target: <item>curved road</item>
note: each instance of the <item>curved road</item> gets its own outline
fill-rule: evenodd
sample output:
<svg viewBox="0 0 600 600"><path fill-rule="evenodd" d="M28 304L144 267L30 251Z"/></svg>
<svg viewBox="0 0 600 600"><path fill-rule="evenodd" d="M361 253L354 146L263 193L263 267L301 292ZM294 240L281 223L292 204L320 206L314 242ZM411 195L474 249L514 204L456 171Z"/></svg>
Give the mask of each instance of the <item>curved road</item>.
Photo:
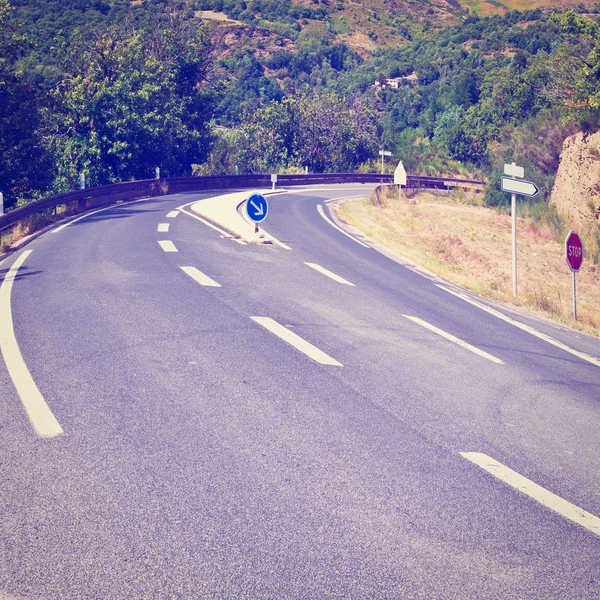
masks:
<svg viewBox="0 0 600 600"><path fill-rule="evenodd" d="M237 243L176 208L207 196L184 194L113 207L43 235L0 264L0 332L5 361L0 361L0 599L101 599L174 598L596 599L600 598L600 342L548 323L513 314L423 274L338 231L319 214L328 215L326 201L369 193L366 186L338 186L271 195L265 229L287 247Z"/></svg>

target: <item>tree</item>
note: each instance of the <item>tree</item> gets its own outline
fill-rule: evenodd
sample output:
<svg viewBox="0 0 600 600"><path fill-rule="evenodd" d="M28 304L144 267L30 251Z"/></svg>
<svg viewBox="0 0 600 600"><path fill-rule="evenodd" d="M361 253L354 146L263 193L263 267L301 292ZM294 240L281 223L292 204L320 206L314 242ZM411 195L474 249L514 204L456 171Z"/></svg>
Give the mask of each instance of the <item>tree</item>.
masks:
<svg viewBox="0 0 600 600"><path fill-rule="evenodd" d="M212 140L209 122L215 102L215 89L209 82L211 70L211 46L204 30L176 13L167 24L141 32L112 28L102 35L93 36L91 40L80 38L70 47L64 67L70 75L55 88L53 93L57 108L53 146L58 157L58 179L63 188L71 187L79 172L85 172L93 185L126 180L152 177L157 165L166 176L191 174L191 164L202 162L208 154Z"/></svg>
<svg viewBox="0 0 600 600"><path fill-rule="evenodd" d="M18 66L18 60L24 53L27 47L27 39L18 33L18 28L12 17L12 9L7 0L0 0L0 179L7 209L19 201L24 202L33 199L49 187L52 180L53 170L52 160L44 146L41 130L40 98L31 85L28 84Z"/></svg>

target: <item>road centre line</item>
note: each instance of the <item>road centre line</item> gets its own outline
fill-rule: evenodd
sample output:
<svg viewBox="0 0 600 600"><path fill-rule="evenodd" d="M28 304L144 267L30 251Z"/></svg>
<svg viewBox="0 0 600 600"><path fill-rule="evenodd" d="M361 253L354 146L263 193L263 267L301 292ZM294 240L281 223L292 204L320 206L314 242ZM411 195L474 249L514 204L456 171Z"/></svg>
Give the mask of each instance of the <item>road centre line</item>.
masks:
<svg viewBox="0 0 600 600"><path fill-rule="evenodd" d="M24 252L14 262L0 287L0 348L9 374L36 433L42 438L51 438L64 434L63 430L45 401L24 361L15 336L11 305L11 296L13 284L19 269L33 251L29 250Z"/></svg>
<svg viewBox="0 0 600 600"><path fill-rule="evenodd" d="M158 232L161 233L166 233L168 232L170 227L170 223L159 223L157 229Z"/></svg>
<svg viewBox="0 0 600 600"><path fill-rule="evenodd" d="M336 366L343 366L343 365L319 349L302 338L285 327L281 325L272 319L265 317L251 317L251 319L281 339L320 364Z"/></svg>
<svg viewBox="0 0 600 600"><path fill-rule="evenodd" d="M178 252L178 250L175 246L173 242L169 240L159 240L158 242L162 249L166 252Z"/></svg>
<svg viewBox="0 0 600 600"><path fill-rule="evenodd" d="M221 285L203 273L195 267L181 266L180 269L201 285L205 286L214 287L221 287Z"/></svg>
<svg viewBox="0 0 600 600"><path fill-rule="evenodd" d="M498 364L505 364L501 360L486 352L432 325L416 317L405 315L401 315L406 318L437 334L470 351L480 356Z"/></svg>
<svg viewBox="0 0 600 600"><path fill-rule="evenodd" d="M326 222L349 238L365 248L370 248L370 247L357 239L347 232L345 231L328 218L325 214L322 205L319 204L317 207L319 213Z"/></svg>
<svg viewBox="0 0 600 600"><path fill-rule="evenodd" d="M238 239L232 238L231 234L227 232L206 220L199 216L189 211L185 210L186 207L196 203L197 199L196 201L178 207L178 211L180 211L185 214L201 222L219 233L224 237L233 239L236 242L242 245L247 245L245 241Z"/></svg>
<svg viewBox="0 0 600 600"><path fill-rule="evenodd" d="M356 285L352 283L330 271L324 268L317 264L313 263L305 262L304 264L325 275L333 280L342 284L354 287Z"/></svg>
<svg viewBox="0 0 600 600"><path fill-rule="evenodd" d="M174 210L167 213L166 217L169 218L175 218L178 216L179 212L179 210Z"/></svg>
<svg viewBox="0 0 600 600"><path fill-rule="evenodd" d="M600 360L585 353L578 351L551 337L538 331L534 328L530 326L513 319L494 309L478 302L461 293L456 292L441 285L435 284L439 288L465 301L498 318L503 320L520 329L569 353L596 366L600 367Z"/></svg>
<svg viewBox="0 0 600 600"><path fill-rule="evenodd" d="M461 456L483 469L498 479L535 500L547 508L580 525L600 537L600 518L586 511L556 495L483 453L475 452L460 452Z"/></svg>

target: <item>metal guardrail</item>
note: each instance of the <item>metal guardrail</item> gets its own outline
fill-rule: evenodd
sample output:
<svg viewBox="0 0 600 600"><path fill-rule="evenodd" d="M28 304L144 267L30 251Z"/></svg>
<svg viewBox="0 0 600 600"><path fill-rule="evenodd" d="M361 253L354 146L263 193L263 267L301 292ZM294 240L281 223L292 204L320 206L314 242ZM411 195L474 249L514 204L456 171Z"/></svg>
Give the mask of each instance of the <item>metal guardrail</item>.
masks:
<svg viewBox="0 0 600 600"><path fill-rule="evenodd" d="M125 201L177 193L219 189L243 189L255 187L271 187L271 175L224 175L222 176L181 177L132 181L108 185L51 196L14 209L0 217L0 232L25 220L38 216L42 224L56 220L57 207L64 207L63 217L83 212L89 209ZM334 174L278 175L277 185L282 187L304 185L354 183L376 183L382 185L393 183L393 175L381 174L343 173ZM448 189L459 187L482 190L485 184L480 181L420 176L407 176L407 188Z"/></svg>

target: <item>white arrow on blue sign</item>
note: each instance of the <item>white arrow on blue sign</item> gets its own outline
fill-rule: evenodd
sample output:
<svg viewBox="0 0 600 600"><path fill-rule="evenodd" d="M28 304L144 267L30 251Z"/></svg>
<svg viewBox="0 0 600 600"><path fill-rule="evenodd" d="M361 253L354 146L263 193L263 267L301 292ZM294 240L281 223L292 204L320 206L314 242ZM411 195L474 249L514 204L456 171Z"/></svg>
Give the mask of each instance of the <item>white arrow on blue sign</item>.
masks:
<svg viewBox="0 0 600 600"><path fill-rule="evenodd" d="M262 222L266 218L268 211L268 207L266 199L260 194L253 194L246 200L246 212L250 220L256 223Z"/></svg>
<svg viewBox="0 0 600 600"><path fill-rule="evenodd" d="M535 196L539 191L538 187L534 183L527 181L514 179L507 177L502 177L501 184L501 190L525 196Z"/></svg>

